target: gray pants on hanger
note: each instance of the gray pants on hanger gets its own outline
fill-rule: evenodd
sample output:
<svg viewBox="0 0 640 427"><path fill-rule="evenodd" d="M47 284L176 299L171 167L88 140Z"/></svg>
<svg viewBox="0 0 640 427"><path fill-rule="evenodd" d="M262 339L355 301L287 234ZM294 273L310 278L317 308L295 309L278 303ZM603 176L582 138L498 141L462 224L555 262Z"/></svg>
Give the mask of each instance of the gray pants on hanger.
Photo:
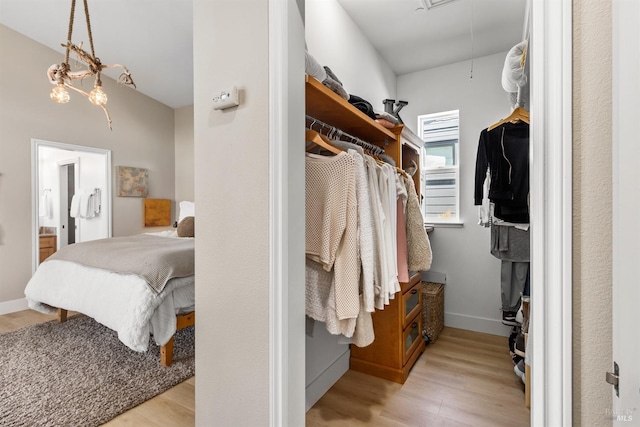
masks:
<svg viewBox="0 0 640 427"><path fill-rule="evenodd" d="M519 262L503 260L501 266L501 284L502 310L507 311L514 312L518 310L520 303L521 295L525 288L529 271L529 262Z"/></svg>

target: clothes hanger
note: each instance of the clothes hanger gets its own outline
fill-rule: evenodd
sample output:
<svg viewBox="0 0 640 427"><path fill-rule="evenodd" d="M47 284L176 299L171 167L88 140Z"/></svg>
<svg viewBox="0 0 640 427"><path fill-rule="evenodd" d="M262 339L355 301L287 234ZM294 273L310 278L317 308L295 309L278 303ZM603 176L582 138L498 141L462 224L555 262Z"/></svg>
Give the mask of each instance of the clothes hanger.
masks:
<svg viewBox="0 0 640 427"><path fill-rule="evenodd" d="M518 106L513 111L509 116L497 122L488 127L487 130L490 131L503 124L508 122L515 123L518 121L522 121L528 124L530 123L530 117L528 111L522 107Z"/></svg>
<svg viewBox="0 0 640 427"><path fill-rule="evenodd" d="M305 135L306 141L311 142L316 145L321 147L335 154L339 154L343 151L339 148L331 144L329 140L324 136L313 130L307 129ZM307 149L314 147L313 146L308 147Z"/></svg>
<svg viewBox="0 0 640 427"><path fill-rule="evenodd" d="M396 167L396 171L403 176L408 179L409 179L410 176L406 173L403 169Z"/></svg>

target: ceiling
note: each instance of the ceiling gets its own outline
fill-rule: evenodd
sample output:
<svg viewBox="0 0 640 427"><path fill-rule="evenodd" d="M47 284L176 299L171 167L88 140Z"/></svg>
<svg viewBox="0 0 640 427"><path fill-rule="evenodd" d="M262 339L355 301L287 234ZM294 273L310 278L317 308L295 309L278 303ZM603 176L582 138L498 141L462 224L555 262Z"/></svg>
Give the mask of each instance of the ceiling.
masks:
<svg viewBox="0 0 640 427"><path fill-rule="evenodd" d="M398 75L490 54L506 51L521 40L526 0L459 0L421 12L414 12L422 4L420 0L337 0ZM193 61L192 30L193 0L90 0L89 4L93 37L96 55L106 64L121 63L129 68L139 91L173 108L181 107L193 104ZM66 40L71 0L0 0L0 23L62 53L64 49L59 45ZM77 0L73 41L78 44L82 40L88 46L82 1ZM110 77L117 78L121 70L105 70Z"/></svg>
<svg viewBox="0 0 640 427"><path fill-rule="evenodd" d="M130 71L139 91L173 108L177 108L193 104L193 51L192 44L193 0L89 0L90 18L96 56L105 64L119 63L125 65ZM71 4L71 0L0 0L0 22L22 34L62 53L66 50L59 45L66 42ZM72 41L77 44L82 41L86 51L89 47L82 0L77 0ZM103 72L115 79L121 74L121 68ZM44 70L42 78L46 78L46 66ZM60 62L65 58L61 55Z"/></svg>
<svg viewBox="0 0 640 427"><path fill-rule="evenodd" d="M426 3L419 0L337 0L392 68L397 75L403 74L506 51L522 40L526 0L456 0L427 10L415 11Z"/></svg>

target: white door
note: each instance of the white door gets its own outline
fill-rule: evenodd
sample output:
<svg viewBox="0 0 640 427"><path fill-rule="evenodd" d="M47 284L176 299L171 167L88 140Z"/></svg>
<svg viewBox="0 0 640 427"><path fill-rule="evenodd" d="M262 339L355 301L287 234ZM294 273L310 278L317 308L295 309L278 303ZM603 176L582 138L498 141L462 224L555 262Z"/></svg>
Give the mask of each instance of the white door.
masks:
<svg viewBox="0 0 640 427"><path fill-rule="evenodd" d="M640 281L638 277L640 258L640 168L637 163L640 158L640 138L638 134L637 122L640 116L640 4L637 0L614 0L613 7L613 217L613 358L619 367L619 389L613 393L613 407L610 416L616 426L640 426Z"/></svg>

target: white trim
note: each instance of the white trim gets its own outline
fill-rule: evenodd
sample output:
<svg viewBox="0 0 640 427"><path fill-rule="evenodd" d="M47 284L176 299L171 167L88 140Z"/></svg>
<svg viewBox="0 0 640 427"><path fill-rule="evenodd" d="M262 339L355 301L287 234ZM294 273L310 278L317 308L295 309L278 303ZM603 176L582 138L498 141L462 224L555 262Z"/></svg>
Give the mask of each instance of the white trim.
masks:
<svg viewBox="0 0 640 427"><path fill-rule="evenodd" d="M100 154L105 156L105 164L106 190L103 194L105 195L102 205L102 211L107 213L109 217L107 224L107 237L112 237L112 231L112 175L111 168L112 163L111 150L76 145L31 138L31 168L32 216L32 274L37 269L39 262L39 245L38 236L39 212L39 193L38 189L39 177L39 147L46 147L55 148L63 150Z"/></svg>
<svg viewBox="0 0 640 427"><path fill-rule="evenodd" d="M284 99L282 75L282 16L282 4L276 1L269 1L269 119L270 209L270 310L270 412L270 427L282 426L288 404L288 397L284 380L286 373L286 348L284 342L286 334L285 327L286 318L285 297L286 287L283 279L282 262L285 257L283 243L283 233L288 225L283 221L282 198L287 195L282 175L284 159L282 143L284 128L280 120L287 120L282 113Z"/></svg>
<svg viewBox="0 0 640 427"><path fill-rule="evenodd" d="M491 319L482 317L472 316L457 313L445 312L444 315L444 326L473 331L495 335L508 337L510 334L511 327L502 324L501 320Z"/></svg>
<svg viewBox="0 0 640 427"><path fill-rule="evenodd" d="M285 14L282 3L275 1L269 1L269 146L270 180L269 184L270 198L270 297L270 394L270 427L282 426L288 406L288 396L284 378L286 374L286 346L284 342L286 338L286 316L285 297L286 287L283 278L283 260L286 256L284 252L283 234L287 228L287 223L283 221L283 203L282 198L286 196L286 185L283 181L283 175L286 159L282 145L286 122L286 117L282 113L285 101L284 87L287 83L282 81L283 55L282 46L283 28L282 21Z"/></svg>
<svg viewBox="0 0 640 427"><path fill-rule="evenodd" d="M350 362L350 352L348 349L340 356L319 375L308 384L305 390L305 412L312 408L334 384L349 370Z"/></svg>
<svg viewBox="0 0 640 427"><path fill-rule="evenodd" d="M28 308L28 304L26 298L22 298L20 299L8 301L0 302L0 315L3 315L25 310L29 309Z"/></svg>
<svg viewBox="0 0 640 427"><path fill-rule="evenodd" d="M572 278L571 274L572 262L571 248L572 232L571 159L572 151L572 87L571 83L572 41L571 0L539 0L532 3L532 26L531 125L531 198L532 238L531 275L532 287L531 342L532 384L531 425L572 425Z"/></svg>
<svg viewBox="0 0 640 427"><path fill-rule="evenodd" d="M270 344L270 427L280 427L304 425L305 374L304 327L304 233L304 217L300 218L300 212L304 212L304 145L299 143L297 151L295 144L303 138L303 110L295 107L304 100L304 73L303 40L304 32L296 1L269 0L269 113L270 269L270 318L269 322Z"/></svg>

